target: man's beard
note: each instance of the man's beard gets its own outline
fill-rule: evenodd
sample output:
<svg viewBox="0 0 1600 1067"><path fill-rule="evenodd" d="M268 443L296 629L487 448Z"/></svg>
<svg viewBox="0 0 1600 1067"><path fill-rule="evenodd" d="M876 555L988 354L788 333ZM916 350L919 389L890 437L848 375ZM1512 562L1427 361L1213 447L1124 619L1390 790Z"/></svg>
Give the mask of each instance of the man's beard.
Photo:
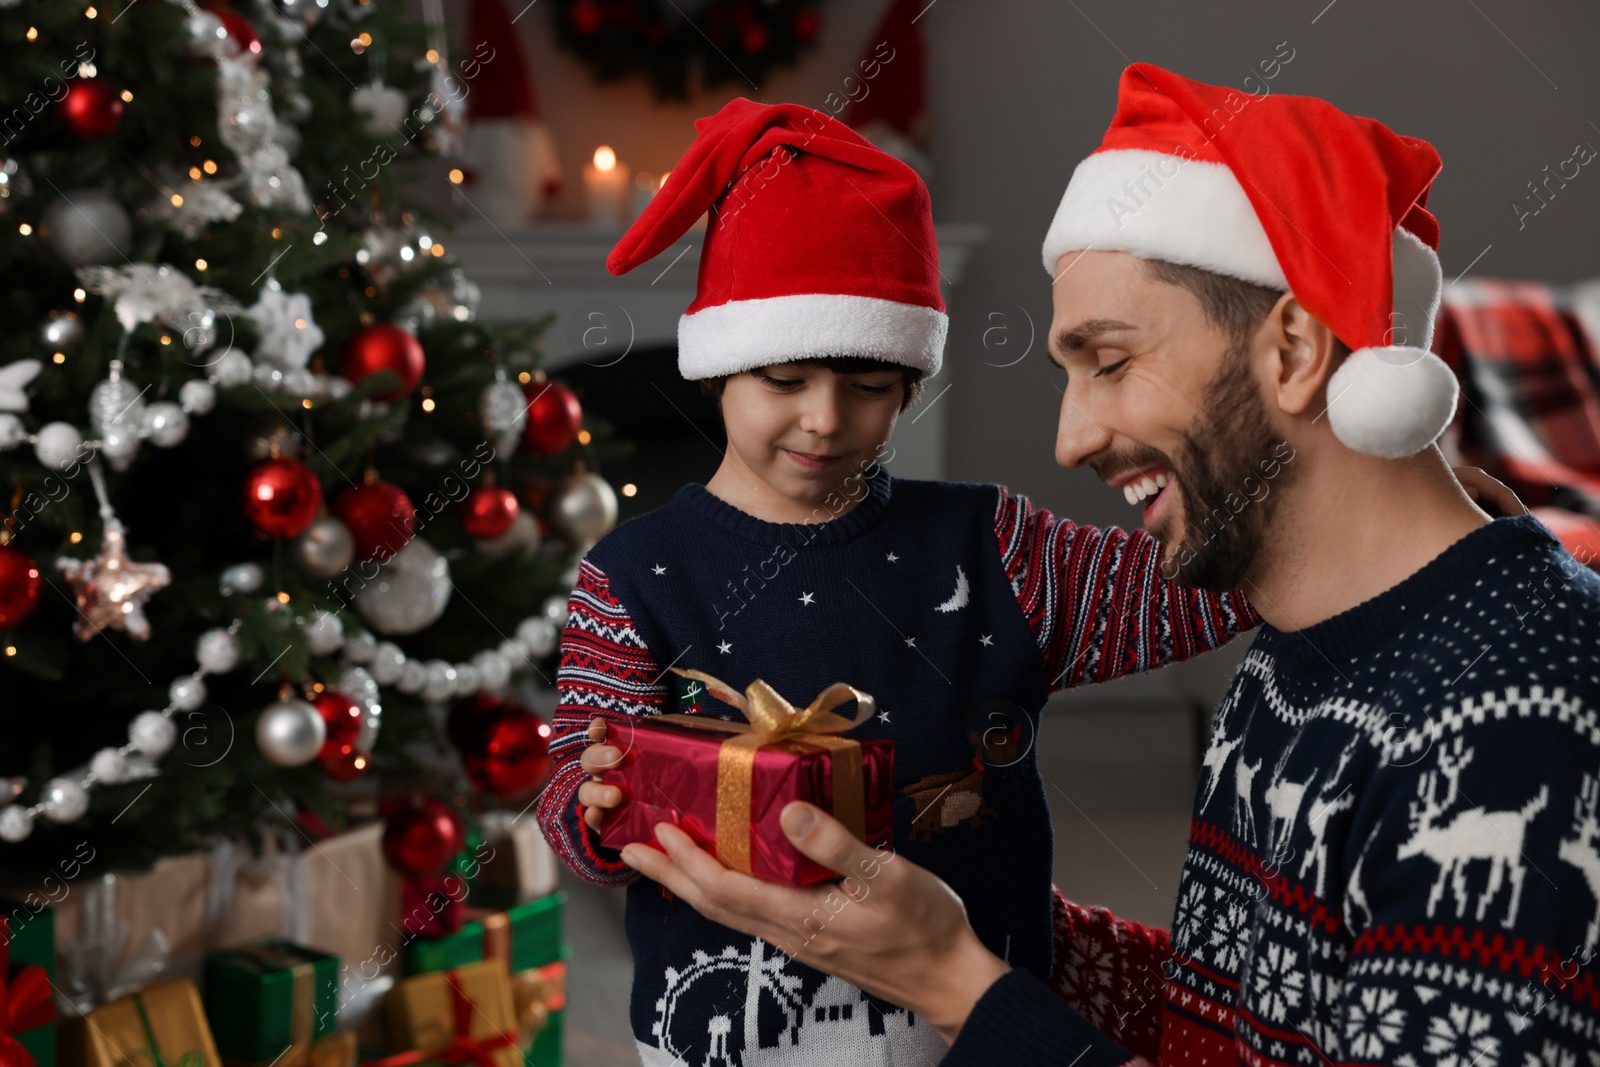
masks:
<svg viewBox="0 0 1600 1067"><path fill-rule="evenodd" d="M1268 526L1294 452L1272 426L1244 350L1240 347L1224 355L1221 368L1206 388L1199 414L1184 434L1180 455L1171 462L1183 504L1183 538L1171 544L1169 521L1150 531L1164 544L1162 575L1190 587L1221 593L1239 588L1262 551Z"/></svg>

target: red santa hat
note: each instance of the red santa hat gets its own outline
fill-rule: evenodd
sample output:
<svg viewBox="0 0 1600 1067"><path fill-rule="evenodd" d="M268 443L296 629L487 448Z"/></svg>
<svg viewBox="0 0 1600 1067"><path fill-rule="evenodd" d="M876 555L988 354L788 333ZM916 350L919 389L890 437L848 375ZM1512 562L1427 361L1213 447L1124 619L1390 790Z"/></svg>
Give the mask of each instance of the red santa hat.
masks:
<svg viewBox="0 0 1600 1067"><path fill-rule="evenodd" d="M928 191L915 172L830 116L795 104L763 105L740 97L695 124L698 135L656 196L607 257L610 272L621 275L666 250L710 210L701 256L696 297L678 323L679 367L685 379L707 378L808 357L857 356L918 368L931 375L940 369L948 322L939 288L938 254Z"/></svg>
<svg viewBox="0 0 1600 1067"><path fill-rule="evenodd" d="M1413 454L1437 439L1453 416L1458 392L1455 376L1429 349L1442 289L1438 222L1424 205L1441 164L1436 150L1424 140L1398 135L1375 120L1348 115L1321 99L1276 94L1262 97L1190 80L1143 62L1124 70L1116 113L1100 147L1076 168L1043 244L1043 264L1052 275L1062 254L1077 250L1113 250L1202 269L1292 293L1352 351L1328 381L1329 421L1338 439L1356 451L1392 459Z"/></svg>

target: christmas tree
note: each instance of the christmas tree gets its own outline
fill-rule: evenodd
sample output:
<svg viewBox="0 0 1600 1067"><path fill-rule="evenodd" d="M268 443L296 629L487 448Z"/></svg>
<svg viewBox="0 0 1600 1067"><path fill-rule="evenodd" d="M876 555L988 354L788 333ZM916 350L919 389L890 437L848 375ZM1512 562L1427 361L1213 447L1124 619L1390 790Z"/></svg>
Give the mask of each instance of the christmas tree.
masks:
<svg viewBox="0 0 1600 1067"><path fill-rule="evenodd" d="M403 4L350 0L277 0L257 5L161 0L0 4L0 98L15 104L0 120L0 294L8 327L0 336L0 487L6 493L0 589L0 866L22 877L45 873L87 841L99 870L136 870L219 839L246 840L288 820L333 831L376 813L383 786L440 797L446 831L413 843L417 853L461 848L459 814L499 802L518 810L534 796L545 768L543 724L511 698L525 685L548 684L576 554L613 524L617 509L576 396L538 371L537 324L476 322L476 289L448 252L448 221L409 193L459 155L471 50L451 48L439 17L416 22Z"/></svg>

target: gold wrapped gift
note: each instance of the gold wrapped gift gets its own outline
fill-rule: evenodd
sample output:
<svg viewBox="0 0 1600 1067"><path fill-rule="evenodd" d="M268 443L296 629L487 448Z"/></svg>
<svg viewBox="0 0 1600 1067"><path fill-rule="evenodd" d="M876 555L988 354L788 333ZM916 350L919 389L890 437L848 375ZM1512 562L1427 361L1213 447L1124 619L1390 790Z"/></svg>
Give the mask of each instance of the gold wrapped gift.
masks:
<svg viewBox="0 0 1600 1067"><path fill-rule="evenodd" d="M393 1044L431 1056L492 1067L522 1067L523 1059L510 980L503 960L485 960L444 971L420 975L401 981L386 995Z"/></svg>
<svg viewBox="0 0 1600 1067"><path fill-rule="evenodd" d="M223 1067L193 981L181 979L155 985L100 1007L63 1026L60 1063L66 1067Z"/></svg>

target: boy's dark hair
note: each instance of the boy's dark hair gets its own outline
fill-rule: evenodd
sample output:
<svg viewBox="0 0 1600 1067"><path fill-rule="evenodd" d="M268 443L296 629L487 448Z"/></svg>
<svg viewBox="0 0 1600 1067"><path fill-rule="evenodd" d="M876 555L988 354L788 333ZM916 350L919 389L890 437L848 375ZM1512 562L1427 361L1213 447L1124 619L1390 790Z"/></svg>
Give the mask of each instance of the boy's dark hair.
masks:
<svg viewBox="0 0 1600 1067"><path fill-rule="evenodd" d="M865 357L843 356L811 357L785 361L800 366L822 366L838 374L857 374L893 370L901 373L904 390L899 410L903 412L920 397L924 387L924 372L919 369ZM730 374L700 379L700 390L707 396L720 400Z"/></svg>
<svg viewBox="0 0 1600 1067"><path fill-rule="evenodd" d="M1142 262L1148 277L1186 289L1197 298L1207 319L1229 336L1236 350L1242 351L1251 334L1284 294L1283 290L1248 282L1202 269L1155 259L1147 259ZM1349 354L1349 348L1336 338L1334 351L1339 358Z"/></svg>

